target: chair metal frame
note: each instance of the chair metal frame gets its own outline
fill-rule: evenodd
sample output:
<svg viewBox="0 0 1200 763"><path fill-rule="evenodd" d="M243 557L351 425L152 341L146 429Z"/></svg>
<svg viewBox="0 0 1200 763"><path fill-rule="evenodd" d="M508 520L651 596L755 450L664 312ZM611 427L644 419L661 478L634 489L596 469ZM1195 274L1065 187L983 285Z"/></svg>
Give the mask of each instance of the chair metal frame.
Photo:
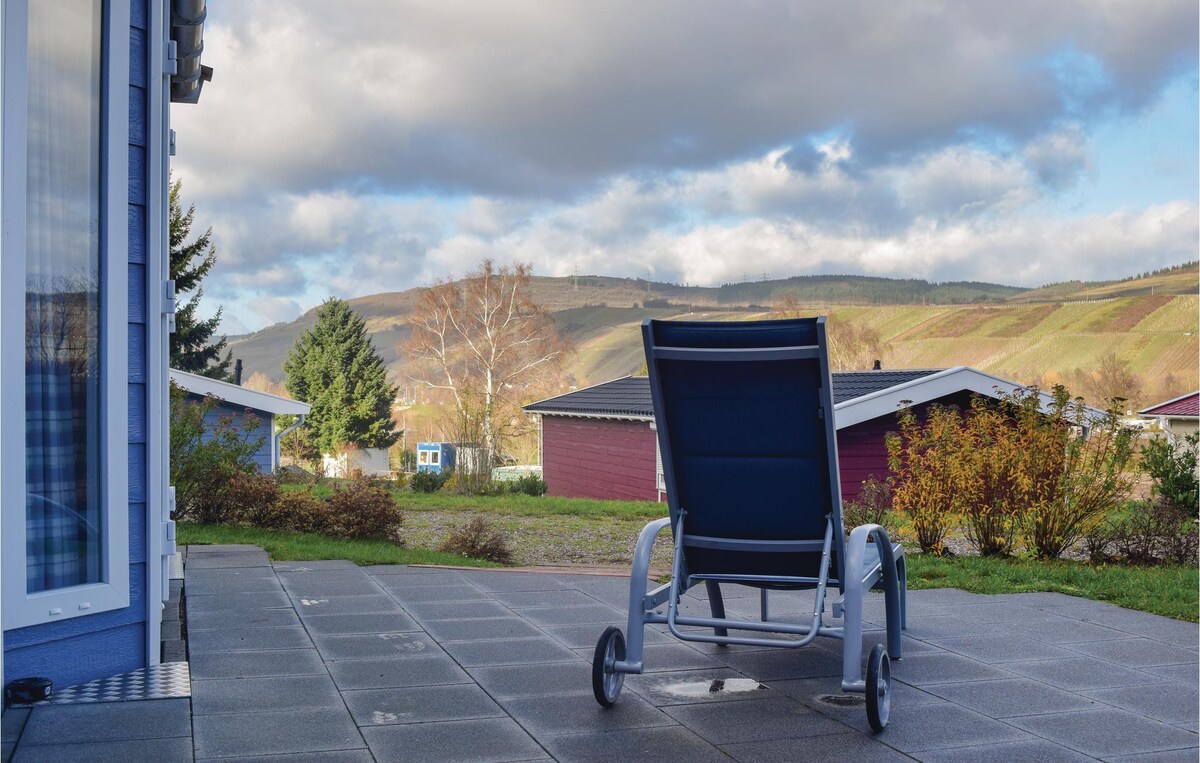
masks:
<svg viewBox="0 0 1200 763"><path fill-rule="evenodd" d="M640 533L634 553L631 575L626 641L612 642L622 634L615 627L607 630L597 646L594 675L597 700L606 706L615 701L624 675L644 672L644 629L647 624L665 624L674 636L684 641L791 648L806 646L820 636L843 640L842 691L868 694L868 715L876 732L886 725L890 695L890 670L886 661L902 657L901 631L906 628L906 572L903 551L877 523L857 526L843 543L841 499L825 318L815 318L816 345L750 348L656 347L652 319L642 325L670 516L649 522ZM825 519L824 539L758 540L689 535L686 507L677 506L676 476L669 428L657 363L661 360L699 362L818 360L822 379L819 416L823 418L831 505ZM684 547L770 554L784 552L821 552L818 576L691 573L687 568ZM862 667L862 610L865 591L878 587L884 590L887 626L887 651L876 647L868 664L868 679L864 681ZM769 619L768 589L815 589L814 607L809 622L787 623ZM721 583L760 587L760 621L726 618ZM648 585L650 558L656 537L667 527L673 527L674 547L671 580L651 589ZM706 588L712 617L681 614L682 595L702 581ZM832 601L832 617L842 625L826 624L824 618L829 585L837 585L839 595ZM793 638L730 635L729 630L782 634ZM685 631L683 627L709 629L713 632Z"/></svg>

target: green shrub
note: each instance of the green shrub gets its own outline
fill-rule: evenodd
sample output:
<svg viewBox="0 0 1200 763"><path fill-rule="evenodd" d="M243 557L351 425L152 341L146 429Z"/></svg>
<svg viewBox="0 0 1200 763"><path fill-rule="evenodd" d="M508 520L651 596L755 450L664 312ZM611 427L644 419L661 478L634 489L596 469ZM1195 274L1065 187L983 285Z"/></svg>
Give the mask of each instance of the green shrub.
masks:
<svg viewBox="0 0 1200 763"><path fill-rule="evenodd" d="M205 523L231 522L236 520L237 503L225 496L234 475L256 473L254 456L266 438L253 434L258 425L258 419L248 414L242 423L232 415L221 416L210 422L204 418L221 404L216 398L208 397L201 401L190 400L185 390L172 383L170 390L170 407L171 419L169 443L171 456L170 475L176 498L175 518Z"/></svg>
<svg viewBox="0 0 1200 763"><path fill-rule="evenodd" d="M531 496L540 496L545 495L548 489L547 483L540 477L534 474L528 474L508 483L508 490L513 493L519 493Z"/></svg>
<svg viewBox="0 0 1200 763"><path fill-rule="evenodd" d="M331 533L334 537L353 539L387 538L395 541L399 540L398 532L403 520L403 515L397 507L391 494L385 489L366 480L356 480L336 488L329 502L333 526Z"/></svg>
<svg viewBox="0 0 1200 763"><path fill-rule="evenodd" d="M464 525L457 526L451 529L449 536L439 550L457 555L507 564L512 563L513 555L503 534L493 529L482 517L476 516Z"/></svg>
<svg viewBox="0 0 1200 763"><path fill-rule="evenodd" d="M432 493L441 489L450 476L448 473L437 473L430 471L419 471L413 474L409 484L414 492L423 493Z"/></svg>
<svg viewBox="0 0 1200 763"><path fill-rule="evenodd" d="M918 544L924 553L942 555L945 551L945 538L958 522L971 492L969 465L962 456L964 439L961 413L954 407L931 405L924 423L919 422L911 408L905 408L898 413L899 433L888 433L886 440L894 507L909 518Z"/></svg>
<svg viewBox="0 0 1200 763"><path fill-rule="evenodd" d="M1200 507L1200 475L1197 471L1200 433L1193 433L1172 444L1165 438L1156 439L1141 448L1142 465L1152 481L1152 494L1166 502L1180 512L1196 518Z"/></svg>
<svg viewBox="0 0 1200 763"><path fill-rule="evenodd" d="M246 473L238 472L231 476L225 488L217 498L224 508L219 512L224 518L223 523L248 523L259 527L264 516L272 513L279 497L280 492L278 484L273 476L256 473Z"/></svg>

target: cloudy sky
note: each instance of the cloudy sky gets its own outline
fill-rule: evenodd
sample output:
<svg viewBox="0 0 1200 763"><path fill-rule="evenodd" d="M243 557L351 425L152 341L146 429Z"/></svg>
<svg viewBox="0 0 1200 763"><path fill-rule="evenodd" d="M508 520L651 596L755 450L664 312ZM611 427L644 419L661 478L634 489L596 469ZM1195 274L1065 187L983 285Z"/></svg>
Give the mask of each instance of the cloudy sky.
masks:
<svg viewBox="0 0 1200 763"><path fill-rule="evenodd" d="M199 104L172 107L179 148L173 167L200 224L213 226L219 257L205 301L226 306L224 330L234 334L295 317L329 295L354 296L408 288L469 270L483 257L531 262L539 274L595 273L697 284L809 273L858 273L946 280L973 279L1032 286L1058 280L1110 278L1197 258L1198 243L1197 8L1196 0L940 2L698 2L694 0L338 1L220 0L210 3L203 62L216 70Z"/></svg>

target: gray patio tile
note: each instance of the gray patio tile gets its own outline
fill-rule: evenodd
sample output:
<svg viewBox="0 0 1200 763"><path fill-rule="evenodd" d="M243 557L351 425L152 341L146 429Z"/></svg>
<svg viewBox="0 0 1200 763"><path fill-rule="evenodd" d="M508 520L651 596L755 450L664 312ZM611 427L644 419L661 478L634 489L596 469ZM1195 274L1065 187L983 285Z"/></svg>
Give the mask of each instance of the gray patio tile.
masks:
<svg viewBox="0 0 1200 763"><path fill-rule="evenodd" d="M1165 682L1152 685L1098 690L1086 692L1087 696L1132 712L1158 720L1175 723L1189 722L1194 726L1197 721L1200 696L1196 683L1186 684L1170 682Z"/></svg>
<svg viewBox="0 0 1200 763"><path fill-rule="evenodd" d="M1096 602L1074 607L1065 607L1058 611L1060 615L1072 617L1129 633L1154 638L1183 646L1195 646L1200 635L1200 626L1148 613Z"/></svg>
<svg viewBox="0 0 1200 763"><path fill-rule="evenodd" d="M550 663L540 664L535 667L519 666L494 666L469 668L468 672L473 679L492 696L496 698L535 696L581 692L591 688L591 667L580 660L566 663Z"/></svg>
<svg viewBox="0 0 1200 763"><path fill-rule="evenodd" d="M740 651L732 652L719 658L730 667L752 678L763 681L781 680L841 675L840 659L826 651L801 647L796 648L760 651Z"/></svg>
<svg viewBox="0 0 1200 763"><path fill-rule="evenodd" d="M373 575L445 574L448 571L436 568L407 565L389 564L380 564L378 565L363 565L362 569Z"/></svg>
<svg viewBox="0 0 1200 763"><path fill-rule="evenodd" d="M1092 623L1061 617L1055 620L1047 620L1030 623L1023 630L1024 636L1030 639L1055 644L1064 644L1129 638L1129 635L1122 631L1116 630Z"/></svg>
<svg viewBox="0 0 1200 763"><path fill-rule="evenodd" d="M920 602L924 604L951 605L981 603L990 601L992 597L982 594L978 594L954 588L934 588L907 592L910 602Z"/></svg>
<svg viewBox="0 0 1200 763"><path fill-rule="evenodd" d="M315 615L325 615L403 613L401 607L390 597L385 594L362 595L295 597L294 602L300 615L305 618Z"/></svg>
<svg viewBox="0 0 1200 763"><path fill-rule="evenodd" d="M998 602L1009 602L1025 606L1052 610L1064 607L1077 606L1087 603L1088 599L1057 592L1027 592L1029 593L997 594L989 595L987 599Z"/></svg>
<svg viewBox="0 0 1200 763"><path fill-rule="evenodd" d="M454 585L463 585L467 582L458 570L406 568L404 572L398 572L376 571L377 568L364 568L382 587L389 588L408 589L418 587Z"/></svg>
<svg viewBox="0 0 1200 763"><path fill-rule="evenodd" d="M551 703L544 697L505 698L499 701L504 709L524 727L539 738L545 735L565 733L601 733L618 729L675 725L672 718L630 692L624 692L614 707L602 708L589 689L585 692L557 696Z"/></svg>
<svg viewBox="0 0 1200 763"><path fill-rule="evenodd" d="M419 602L479 601L489 601L488 594L473 586L464 583L452 585L436 585L400 588L392 586L386 589L391 596L402 605Z"/></svg>
<svg viewBox="0 0 1200 763"><path fill-rule="evenodd" d="M995 664L1008 662L1074 658L1076 654L1066 649L1041 642L1004 636L988 636L980 635L951 639L931 639L929 643L950 651L984 663Z"/></svg>
<svg viewBox="0 0 1200 763"><path fill-rule="evenodd" d="M1150 753L1140 753L1132 755L1106 758L1111 763L1196 763L1197 757L1197 751L1195 747Z"/></svg>
<svg viewBox="0 0 1200 763"><path fill-rule="evenodd" d="M225 758L212 758L198 759L199 761L220 760L224 763L375 763L375 759L366 748L354 750L328 751L313 753L293 753L286 756L272 755Z"/></svg>
<svg viewBox="0 0 1200 763"><path fill-rule="evenodd" d="M479 619L455 621L451 620L430 621L422 623L428 633L440 642L462 640L499 639L542 636L538 629L517 617Z"/></svg>
<svg viewBox="0 0 1200 763"><path fill-rule="evenodd" d="M792 698L809 708L824 715L855 727L860 727L865 716L865 697L841 692L839 678L815 678L773 682L769 685L775 692ZM941 703L941 699L920 689L894 681L892 689L892 709L901 706L910 707L922 704ZM852 704L834 704L822 700L830 698L837 702L858 700Z"/></svg>
<svg viewBox="0 0 1200 763"><path fill-rule="evenodd" d="M32 709L27 707L11 707L4 710L0 718L0 735L6 743L16 739L20 734L30 715Z"/></svg>
<svg viewBox="0 0 1200 763"><path fill-rule="evenodd" d="M581 763L611 763L615 761L654 761L658 763L704 763L708 761L729 761L727 756L692 732L679 726L661 728L616 730L599 734L584 733L548 736L540 740L556 759Z"/></svg>
<svg viewBox="0 0 1200 763"><path fill-rule="evenodd" d="M998 602L986 599L977 603L951 605L946 608L947 616L979 623L1013 625L1020 628L1030 622L1056 619L1060 616L1052 612L1014 603Z"/></svg>
<svg viewBox="0 0 1200 763"><path fill-rule="evenodd" d="M1181 729L1119 710L1101 709L1080 712L1033 716L1014 719L1010 722L1050 740L1090 755L1107 757L1124 754L1131 754L1183 748L1196 745L1196 736Z"/></svg>
<svg viewBox="0 0 1200 763"><path fill-rule="evenodd" d="M541 746L536 742L511 719L491 719L367 727L361 730L366 742L378 760L453 761L464 763L517 761L545 759L545 753Z"/></svg>
<svg viewBox="0 0 1200 763"><path fill-rule="evenodd" d="M383 590L375 581L364 573L352 571L350 572L308 573L293 573L296 577L288 577L280 576L285 589L292 598L316 598L382 594Z"/></svg>
<svg viewBox="0 0 1200 763"><path fill-rule="evenodd" d="M851 760L857 763L897 763L912 759L887 747L870 736L857 733L838 734L723 745L720 749L742 763L777 763L781 761L817 761L829 759L835 755L840 759Z"/></svg>
<svg viewBox="0 0 1200 763"><path fill-rule="evenodd" d="M418 624L406 614L398 611L379 614L326 614L306 616L302 622L311 635L360 634L395 632L411 632L421 630Z"/></svg>
<svg viewBox="0 0 1200 763"><path fill-rule="evenodd" d="M549 637L535 638L446 642L443 647L461 666L470 667L513 664L528 665L546 662L569 662L577 655Z"/></svg>
<svg viewBox="0 0 1200 763"><path fill-rule="evenodd" d="M269 569L270 565L266 554L250 554L240 553L236 554L215 555L203 557L189 558L186 563L185 571L189 573L194 570L213 569L244 568L260 567Z"/></svg>
<svg viewBox="0 0 1200 763"><path fill-rule="evenodd" d="M993 718L1001 718L1099 708L1103 705L1079 695L1058 689L1024 678L1014 678L1001 680L933 685L928 687L929 692L962 706Z"/></svg>
<svg viewBox="0 0 1200 763"><path fill-rule="evenodd" d="M202 581L207 582L234 579L276 579L274 569L268 565L263 567L235 568L187 569L186 574L186 580L189 584L194 581ZM182 581L172 580L171 583L177 583Z"/></svg>
<svg viewBox="0 0 1200 763"><path fill-rule="evenodd" d="M724 656L719 657L703 653L677 641L673 643L650 644L644 645L644 664L647 672L656 672L703 669L715 669L727 666ZM594 648L579 650L579 655L590 663L594 654Z"/></svg>
<svg viewBox="0 0 1200 763"><path fill-rule="evenodd" d="M504 712L483 690L473 684L452 685L348 691L341 695L359 726L398 724L438 721L474 719L504 716Z"/></svg>
<svg viewBox="0 0 1200 763"><path fill-rule="evenodd" d="M62 763L66 761L86 761L90 763L128 763L132 761L154 761L158 763L190 763L192 759L192 743L189 737L142 739L68 744L34 745L26 744L23 740L13 759L13 763Z"/></svg>
<svg viewBox="0 0 1200 763"><path fill-rule="evenodd" d="M996 625L992 623L984 623L956 616L944 616L940 617L909 618L906 635L916 639L927 640L943 638L953 638L977 635L994 635L998 630ZM885 623L873 621L882 628Z"/></svg>
<svg viewBox="0 0 1200 763"><path fill-rule="evenodd" d="M191 654L234 651L312 648L313 645L304 629L299 626L287 627L259 628L235 628L216 630L199 630L189 633L188 646Z"/></svg>
<svg viewBox="0 0 1200 763"><path fill-rule="evenodd" d="M497 602L484 600L471 600L469 601L437 601L405 602L405 610L415 617L425 620L452 620L506 617L510 617L514 614L508 609Z"/></svg>
<svg viewBox="0 0 1200 763"><path fill-rule="evenodd" d="M551 575L545 574L497 571L497 572L470 571L462 573L463 578L485 591L492 592L538 591L557 590L569 587Z"/></svg>
<svg viewBox="0 0 1200 763"><path fill-rule="evenodd" d="M522 609L519 614L531 623L548 626L559 625L596 623L601 624L615 624L627 619L627 614L600 604L591 604L572 607L555 607Z"/></svg>
<svg viewBox="0 0 1200 763"><path fill-rule="evenodd" d="M892 703L889 726L875 738L889 746L906 753L939 749L987 745L1010 741L1032 741L1032 736L1005 723L991 719L950 703L934 703L910 704ZM870 733L865 709L860 708L860 713L845 720L865 733Z"/></svg>
<svg viewBox="0 0 1200 763"><path fill-rule="evenodd" d="M193 679L208 678L239 678L305 675L322 675L326 673L324 665L315 649L293 649L289 650L254 651L223 653L206 653L191 655L190 670Z"/></svg>
<svg viewBox="0 0 1200 763"><path fill-rule="evenodd" d="M328 661L349 659L384 658L403 659L443 653L433 640L422 632L394 632L386 633L344 635L322 635L314 637L315 644L324 659Z"/></svg>
<svg viewBox="0 0 1200 763"><path fill-rule="evenodd" d="M1196 662L1196 653L1190 650L1155 641L1145 638L1123 639L1081 644L1073 644L1069 647L1074 651L1129 667L1143 667L1186 664Z"/></svg>
<svg viewBox="0 0 1200 763"><path fill-rule="evenodd" d="M1200 667L1195 663L1187 665L1154 666L1142 668L1142 671L1174 682L1195 685Z"/></svg>
<svg viewBox="0 0 1200 763"><path fill-rule="evenodd" d="M360 566L348 560L312 560L308 561L297 561L275 562L271 564L276 572L302 572L336 570L366 570L370 568Z"/></svg>
<svg viewBox="0 0 1200 763"><path fill-rule="evenodd" d="M492 598L510 608L515 609L550 607L564 607L587 606L599 604L599 600L585 593L576 590L562 589L563 590L536 591L494 592Z"/></svg>
<svg viewBox="0 0 1200 763"><path fill-rule="evenodd" d="M187 736L189 732L189 702L185 699L169 699L87 704L42 706L34 708L21 735L21 746L101 742Z"/></svg>
<svg viewBox="0 0 1200 763"><path fill-rule="evenodd" d="M1147 673L1119 666L1108 662L1086 657L1076 659L1007 663L1005 669L1063 689L1077 691L1151 684L1157 681L1156 677Z"/></svg>
<svg viewBox="0 0 1200 763"><path fill-rule="evenodd" d="M328 675L224 679L197 679L192 682L192 715L203 715L334 707L341 701L337 689Z"/></svg>
<svg viewBox="0 0 1200 763"><path fill-rule="evenodd" d="M1090 757L1053 743L1038 738L1013 742L1008 742L978 746L961 747L918 753L914 756L925 763L1072 763L1095 760Z"/></svg>
<svg viewBox="0 0 1200 763"><path fill-rule="evenodd" d="M187 597L187 606L189 615L193 612L212 612L230 610L246 610L290 607L291 603L284 591L280 590L272 592L239 593L204 595L193 595L189 593Z"/></svg>
<svg viewBox="0 0 1200 763"><path fill-rule="evenodd" d="M280 608L278 609L241 610L225 610L213 612L188 611L187 616L187 623L189 634L201 630L235 628L259 628L299 626L301 621L292 608Z"/></svg>
<svg viewBox="0 0 1200 763"><path fill-rule="evenodd" d="M903 682L918 686L956 682L1008 678L1013 677L1004 670L958 655L946 653L940 654L914 655L892 664L892 675Z"/></svg>
<svg viewBox="0 0 1200 763"><path fill-rule="evenodd" d="M352 749L365 747L361 735L344 706L333 709L306 709L281 712L261 712L197 716L193 720L194 743L197 758L261 755L278 755Z"/></svg>
<svg viewBox="0 0 1200 763"><path fill-rule="evenodd" d="M244 576L225 576L220 578L198 579L192 579L190 575L187 584L188 596L213 595L236 593L282 592L282 587L272 574L270 577Z"/></svg>
<svg viewBox="0 0 1200 763"><path fill-rule="evenodd" d="M770 686L748 678L728 668L714 670L682 671L626 676L624 689L633 691L657 706L711 702L723 702L744 701L767 698L776 694Z"/></svg>
<svg viewBox="0 0 1200 763"><path fill-rule="evenodd" d="M928 642L902 635L902 657L906 658L910 656L928 654L942 654L947 650ZM864 663L872 648L877 644L887 644L886 630L872 630L863 632L862 639L862 653ZM814 647L831 654L835 655L840 664L844 643L841 639L820 637L813 642Z"/></svg>
<svg viewBox="0 0 1200 763"><path fill-rule="evenodd" d="M471 679L448 657L438 654L399 660L392 658L334 661L328 664L329 672L341 691L359 689L390 688L445 684L464 683Z"/></svg>
<svg viewBox="0 0 1200 763"><path fill-rule="evenodd" d="M766 699L732 703L726 705L708 704L678 705L664 708L664 712L711 743L719 745L742 742L824 735L845 732L845 727L837 721L814 712L786 695Z"/></svg>
<svg viewBox="0 0 1200 763"><path fill-rule="evenodd" d="M579 625L544 627L543 631L569 648L594 648L605 627L600 624L585 624ZM646 628L645 633L645 644L675 642L674 637L669 637L654 628Z"/></svg>

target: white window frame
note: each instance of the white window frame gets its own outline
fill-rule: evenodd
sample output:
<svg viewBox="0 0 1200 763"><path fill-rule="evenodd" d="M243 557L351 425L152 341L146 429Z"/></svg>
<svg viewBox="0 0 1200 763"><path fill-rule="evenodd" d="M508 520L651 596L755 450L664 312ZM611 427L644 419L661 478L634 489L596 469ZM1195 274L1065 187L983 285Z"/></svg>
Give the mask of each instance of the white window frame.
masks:
<svg viewBox="0 0 1200 763"><path fill-rule="evenodd" d="M102 582L34 593L27 592L26 552L25 413L25 290L27 119L28 0L4 0L0 72L0 129L2 173L2 232L0 236L0 383L0 540L0 574L4 628L8 630L124 608L130 605L128 466L128 173L129 3L118 0L105 0L102 6L101 118L104 131L100 148L102 237L101 244L100 331L101 375L101 434Z"/></svg>

